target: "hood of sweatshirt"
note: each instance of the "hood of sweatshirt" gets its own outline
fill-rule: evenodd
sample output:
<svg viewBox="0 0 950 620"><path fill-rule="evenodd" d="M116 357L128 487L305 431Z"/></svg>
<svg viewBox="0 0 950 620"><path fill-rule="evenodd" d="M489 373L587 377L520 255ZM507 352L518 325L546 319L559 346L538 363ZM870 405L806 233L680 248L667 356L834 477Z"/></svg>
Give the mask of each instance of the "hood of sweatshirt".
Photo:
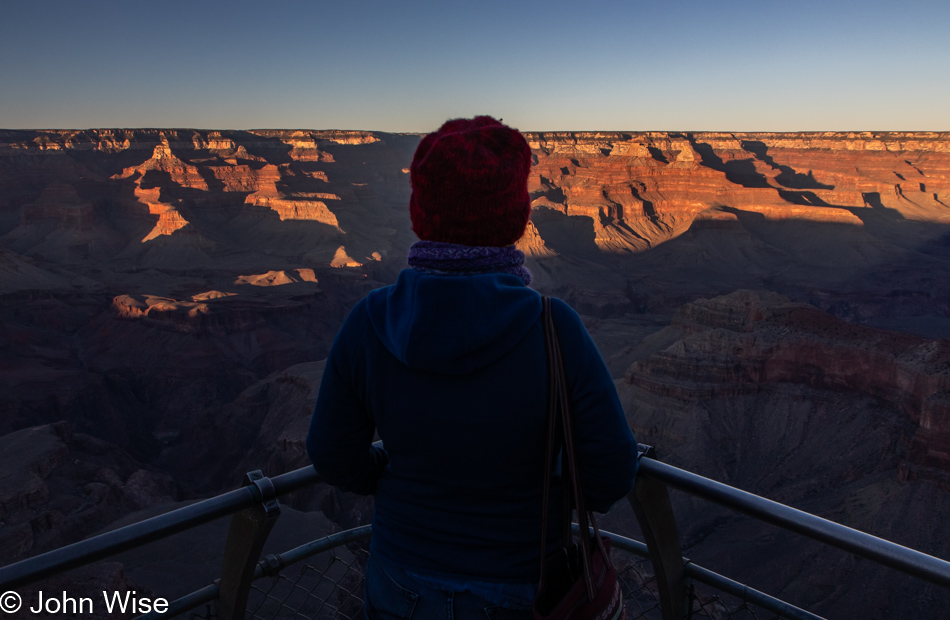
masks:
<svg viewBox="0 0 950 620"><path fill-rule="evenodd" d="M411 368L445 374L466 374L491 364L506 354L525 337L538 320L542 311L541 295L526 286L519 277L508 274L488 274L468 276L426 275L409 268L400 273L396 284L373 291L367 296L367 308L371 324L380 340L395 357Z"/></svg>

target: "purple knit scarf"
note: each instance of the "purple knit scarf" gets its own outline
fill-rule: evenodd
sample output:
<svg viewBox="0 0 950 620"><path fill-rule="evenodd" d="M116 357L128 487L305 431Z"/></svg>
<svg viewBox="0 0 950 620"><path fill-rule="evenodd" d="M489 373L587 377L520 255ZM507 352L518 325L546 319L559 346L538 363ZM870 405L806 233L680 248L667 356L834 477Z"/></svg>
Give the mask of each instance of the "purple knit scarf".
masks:
<svg viewBox="0 0 950 620"><path fill-rule="evenodd" d="M528 286L531 281L531 273L523 266L525 255L513 245L504 247L470 246L441 242L427 241L423 240L412 245L408 254L408 265L423 274L460 276L493 273L507 273L517 276Z"/></svg>

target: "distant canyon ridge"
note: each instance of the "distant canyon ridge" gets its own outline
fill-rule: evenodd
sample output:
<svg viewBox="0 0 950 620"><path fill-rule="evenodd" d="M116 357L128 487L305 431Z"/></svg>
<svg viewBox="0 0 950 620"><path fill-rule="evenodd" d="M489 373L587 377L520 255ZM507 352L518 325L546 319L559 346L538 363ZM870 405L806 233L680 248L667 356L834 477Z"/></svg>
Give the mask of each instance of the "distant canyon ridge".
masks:
<svg viewBox="0 0 950 620"><path fill-rule="evenodd" d="M535 158L531 174L532 222L520 243L537 290L566 299L582 314L615 376L631 427L669 462L947 558L950 537L937 516L950 511L950 133L547 132L526 134ZM348 310L371 289L394 282L411 244L408 167L420 135L359 131L102 129L94 130L0 130L0 520L0 557L23 557L76 540L131 514L165 509L181 501L233 488L249 468L275 474L307 463L302 443L326 353ZM677 498L688 557L832 618L867 609L867 617L914 617L947 607L947 594L914 584L891 587L882 572L852 580L853 559L821 555L829 575L806 584L787 573L821 553L716 510ZM309 514L319 509L338 528L367 518L366 502L325 489L297 495L292 506ZM132 564L99 577L164 587ZM630 526L630 516L609 516L617 528Z"/></svg>

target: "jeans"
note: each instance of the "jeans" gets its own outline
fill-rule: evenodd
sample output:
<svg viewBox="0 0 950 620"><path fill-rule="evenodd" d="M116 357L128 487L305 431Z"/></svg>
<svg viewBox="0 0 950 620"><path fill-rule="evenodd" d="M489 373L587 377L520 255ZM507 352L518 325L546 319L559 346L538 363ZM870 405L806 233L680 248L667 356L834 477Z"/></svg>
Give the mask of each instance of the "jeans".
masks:
<svg viewBox="0 0 950 620"><path fill-rule="evenodd" d="M461 590L450 588L439 580L416 574L391 563L377 555L371 554L367 563L364 585L364 608L367 620L534 620L530 600L532 592L531 586L524 584L482 584L494 586L493 592L480 592L488 598L483 598L470 591L478 587Z"/></svg>

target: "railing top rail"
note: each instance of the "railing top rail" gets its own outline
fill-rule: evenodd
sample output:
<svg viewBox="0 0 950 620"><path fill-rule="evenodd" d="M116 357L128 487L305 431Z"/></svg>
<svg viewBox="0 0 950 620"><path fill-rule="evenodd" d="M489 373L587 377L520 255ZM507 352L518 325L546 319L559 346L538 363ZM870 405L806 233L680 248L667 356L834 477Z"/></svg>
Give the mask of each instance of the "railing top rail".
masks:
<svg viewBox="0 0 950 620"><path fill-rule="evenodd" d="M640 458L640 473L680 490L775 525L866 558L913 576L950 589L950 562L926 554L808 513L729 486L650 458Z"/></svg>
<svg viewBox="0 0 950 620"><path fill-rule="evenodd" d="M0 568L0 590L12 589L38 580L48 576L100 560L120 552L140 546L234 513L260 501L260 491L254 486L247 486L158 515ZM285 495L306 486L320 482L320 478L311 465L270 478L277 496Z"/></svg>

